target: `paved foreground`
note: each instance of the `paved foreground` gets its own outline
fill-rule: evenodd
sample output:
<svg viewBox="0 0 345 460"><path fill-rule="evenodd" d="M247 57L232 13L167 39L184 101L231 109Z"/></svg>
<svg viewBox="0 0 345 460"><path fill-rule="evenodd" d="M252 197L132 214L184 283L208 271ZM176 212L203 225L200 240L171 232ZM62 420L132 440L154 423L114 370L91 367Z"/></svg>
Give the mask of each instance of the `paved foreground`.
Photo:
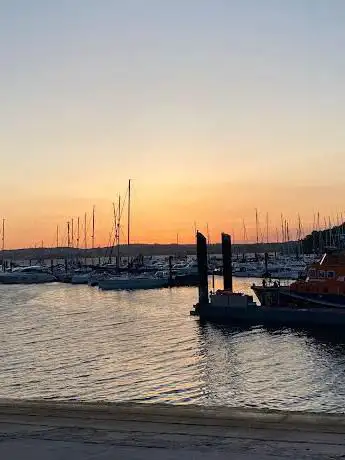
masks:
<svg viewBox="0 0 345 460"><path fill-rule="evenodd" d="M70 403L0 401L0 460L69 460L96 459L105 460L116 459L131 460L148 459L152 460L233 459L244 460L255 459L266 460L274 458L285 459L345 459L345 417L341 416L254 411L237 409L154 405Z"/></svg>

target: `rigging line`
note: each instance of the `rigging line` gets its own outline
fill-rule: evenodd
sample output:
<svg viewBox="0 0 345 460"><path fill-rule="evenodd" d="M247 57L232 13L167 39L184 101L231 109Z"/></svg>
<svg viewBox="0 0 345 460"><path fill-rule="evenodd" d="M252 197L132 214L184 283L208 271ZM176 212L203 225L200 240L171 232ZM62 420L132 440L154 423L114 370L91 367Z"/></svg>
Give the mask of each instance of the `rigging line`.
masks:
<svg viewBox="0 0 345 460"><path fill-rule="evenodd" d="M125 196L123 200L122 201L122 207L120 211L120 215L119 218L121 219L124 208L126 204L126 202L128 198L128 188L127 188Z"/></svg>

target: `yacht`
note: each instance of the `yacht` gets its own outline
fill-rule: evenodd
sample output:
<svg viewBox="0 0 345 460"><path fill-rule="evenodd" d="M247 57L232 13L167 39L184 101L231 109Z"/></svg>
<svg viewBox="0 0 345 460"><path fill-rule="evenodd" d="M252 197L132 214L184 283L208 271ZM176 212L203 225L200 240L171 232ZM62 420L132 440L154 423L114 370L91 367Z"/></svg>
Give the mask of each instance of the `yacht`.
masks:
<svg viewBox="0 0 345 460"><path fill-rule="evenodd" d="M74 284L88 284L92 271L92 269L87 268L85 269L78 269L74 270L74 271L71 278L71 283Z"/></svg>
<svg viewBox="0 0 345 460"><path fill-rule="evenodd" d="M47 283L56 281L56 277L50 273L47 269L41 266L37 265L38 266L18 267L14 268L12 271L4 272L0 272L0 283L7 284L24 284Z"/></svg>
<svg viewBox="0 0 345 460"><path fill-rule="evenodd" d="M98 281L98 285L100 289L107 290L126 290L149 289L153 289L167 287L169 284L169 278L166 276L160 276L159 274L151 275L143 275L135 276L127 274L123 276L113 276L108 278L104 278Z"/></svg>

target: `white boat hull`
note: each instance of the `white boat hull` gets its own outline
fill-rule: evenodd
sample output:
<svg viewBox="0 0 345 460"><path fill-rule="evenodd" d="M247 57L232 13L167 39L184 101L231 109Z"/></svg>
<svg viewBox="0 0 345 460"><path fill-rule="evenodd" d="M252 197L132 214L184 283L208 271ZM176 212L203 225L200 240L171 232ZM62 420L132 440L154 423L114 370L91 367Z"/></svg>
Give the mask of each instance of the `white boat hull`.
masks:
<svg viewBox="0 0 345 460"><path fill-rule="evenodd" d="M135 278L131 279L123 279L119 278L117 279L110 279L100 280L98 284L100 289L107 290L126 290L149 289L155 289L165 287L168 285L168 280L163 278L161 279L140 278L136 279Z"/></svg>
<svg viewBox="0 0 345 460"><path fill-rule="evenodd" d="M73 275L71 281L72 284L88 284L90 276L89 274L79 274L77 275Z"/></svg>
<svg viewBox="0 0 345 460"><path fill-rule="evenodd" d="M32 284L47 283L56 281L56 277L48 273L21 273L15 272L17 273L0 273L0 283L7 284Z"/></svg>

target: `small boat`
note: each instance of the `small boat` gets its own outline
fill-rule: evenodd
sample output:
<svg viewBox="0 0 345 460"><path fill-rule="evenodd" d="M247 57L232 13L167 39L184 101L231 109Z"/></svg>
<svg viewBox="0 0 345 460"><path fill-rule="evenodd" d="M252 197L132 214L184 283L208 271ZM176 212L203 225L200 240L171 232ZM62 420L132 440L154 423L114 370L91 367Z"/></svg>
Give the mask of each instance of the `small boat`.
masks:
<svg viewBox="0 0 345 460"><path fill-rule="evenodd" d="M57 280L55 276L52 274L45 268L41 266L30 266L26 267L19 267L15 268L11 271L7 272L0 272L0 283L7 284L25 284L46 283L53 282Z"/></svg>
<svg viewBox="0 0 345 460"><path fill-rule="evenodd" d="M74 284L88 284L91 274L92 270L90 269L76 269L72 274L71 279L71 283Z"/></svg>
<svg viewBox="0 0 345 460"><path fill-rule="evenodd" d="M107 290L126 290L149 289L154 289L166 287L169 285L169 280L167 277L133 276L113 276L115 277L105 278L98 281L98 285L100 289Z"/></svg>
<svg viewBox="0 0 345 460"><path fill-rule="evenodd" d="M103 272L95 271L88 276L88 280L87 282L89 286L97 286L99 283L99 281L106 280L105 275Z"/></svg>
<svg viewBox="0 0 345 460"><path fill-rule="evenodd" d="M253 278L258 278L262 276L263 271L263 267L247 264L248 265L244 265L234 266L233 273L232 273L234 277Z"/></svg>
<svg viewBox="0 0 345 460"><path fill-rule="evenodd" d="M199 281L198 268L197 261L192 260L187 263L183 264L175 264L172 268L172 275L171 286L193 286L197 285Z"/></svg>

